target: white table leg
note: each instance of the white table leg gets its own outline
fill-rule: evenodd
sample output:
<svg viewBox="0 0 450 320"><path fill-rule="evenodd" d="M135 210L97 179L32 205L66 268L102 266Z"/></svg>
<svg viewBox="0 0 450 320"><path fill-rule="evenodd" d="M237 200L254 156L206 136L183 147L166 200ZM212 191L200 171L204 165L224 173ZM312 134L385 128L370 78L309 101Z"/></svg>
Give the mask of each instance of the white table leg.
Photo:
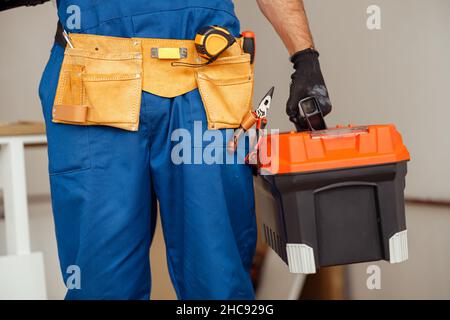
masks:
<svg viewBox="0 0 450 320"><path fill-rule="evenodd" d="M30 250L29 227L25 169L24 152L23 142L18 139L11 139L9 143L0 147L0 154L1 186L3 190L6 232L7 252L8 255L21 254L29 254Z"/></svg>
<svg viewBox="0 0 450 320"><path fill-rule="evenodd" d="M43 256L41 252L37 252L31 253L30 245L28 209L26 183L24 149L24 139L13 137L6 140L2 139L0 142L0 187L3 191L6 235L7 256L0 256L0 299L46 299L47 295L46 293L45 276Z"/></svg>

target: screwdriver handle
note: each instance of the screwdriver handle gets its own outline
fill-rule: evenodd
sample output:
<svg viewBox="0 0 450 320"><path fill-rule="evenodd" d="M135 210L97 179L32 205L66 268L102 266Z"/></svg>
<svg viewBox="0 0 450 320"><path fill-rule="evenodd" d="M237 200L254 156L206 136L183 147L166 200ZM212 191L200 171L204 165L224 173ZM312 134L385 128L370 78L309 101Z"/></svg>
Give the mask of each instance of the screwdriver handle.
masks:
<svg viewBox="0 0 450 320"><path fill-rule="evenodd" d="M246 53L250 54L251 58L251 64L253 64L255 59L256 49L256 45L255 36L254 32L250 31L244 31L243 33L242 31L243 43L243 51Z"/></svg>

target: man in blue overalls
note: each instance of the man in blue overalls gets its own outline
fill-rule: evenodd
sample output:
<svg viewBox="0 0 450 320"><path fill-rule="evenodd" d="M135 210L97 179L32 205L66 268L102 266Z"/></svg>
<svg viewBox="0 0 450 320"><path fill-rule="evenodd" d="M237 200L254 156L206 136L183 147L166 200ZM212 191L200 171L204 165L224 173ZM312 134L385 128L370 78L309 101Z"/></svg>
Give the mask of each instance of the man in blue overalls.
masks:
<svg viewBox="0 0 450 320"><path fill-rule="evenodd" d="M149 250L154 232L158 202L166 245L169 271L178 299L254 299L254 293L249 273L255 249L257 234L251 169L243 164L217 164L175 165L171 160L171 131L180 128L191 130L195 121L207 121L201 98L197 89L173 98L165 98L146 92L142 93L139 131L133 132L102 126L81 126L52 123L52 109L60 70L64 55L64 47L57 43L53 47L41 81L39 91L47 128L51 191L61 270L66 281L70 274L66 272L70 266L77 266L81 272L81 286L67 291L66 299L149 299L151 282L149 259ZM204 26L217 25L227 29L235 36L240 35L240 26L231 0L58 0L59 21L68 32L130 38L194 39L197 31ZM323 114L327 114L331 107L301 0L258 0L259 6L284 41L296 70L292 77L291 92L287 107L288 116L300 129L304 121L298 112L298 101L312 94L318 97ZM72 29L67 23L73 13L73 6L79 8L80 24L78 29Z"/></svg>

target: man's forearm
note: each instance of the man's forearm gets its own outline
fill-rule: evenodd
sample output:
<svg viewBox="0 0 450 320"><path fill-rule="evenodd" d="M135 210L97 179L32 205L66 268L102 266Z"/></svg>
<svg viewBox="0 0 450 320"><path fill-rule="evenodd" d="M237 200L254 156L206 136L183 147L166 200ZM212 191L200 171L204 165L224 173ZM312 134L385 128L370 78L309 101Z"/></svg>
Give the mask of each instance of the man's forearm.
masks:
<svg viewBox="0 0 450 320"><path fill-rule="evenodd" d="M313 41L304 7L302 0L257 0L258 5L263 13L273 26L286 46L290 55L302 50L313 47Z"/></svg>

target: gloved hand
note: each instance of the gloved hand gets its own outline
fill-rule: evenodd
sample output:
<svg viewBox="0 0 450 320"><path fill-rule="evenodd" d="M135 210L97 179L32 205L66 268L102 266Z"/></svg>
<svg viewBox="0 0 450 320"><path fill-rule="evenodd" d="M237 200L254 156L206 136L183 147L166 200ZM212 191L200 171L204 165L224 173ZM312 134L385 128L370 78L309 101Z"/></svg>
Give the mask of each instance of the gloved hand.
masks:
<svg viewBox="0 0 450 320"><path fill-rule="evenodd" d="M287 104L286 111L291 121L295 124L297 131L303 131L309 128L305 118L301 116L299 109L299 103L302 99L313 96L316 97L320 108L324 116L328 114L331 110L332 106L320 67L319 60L318 61L319 53L313 49L306 49L296 53L291 57L291 61L294 65L295 72L291 76L292 81L290 88L290 95Z"/></svg>

